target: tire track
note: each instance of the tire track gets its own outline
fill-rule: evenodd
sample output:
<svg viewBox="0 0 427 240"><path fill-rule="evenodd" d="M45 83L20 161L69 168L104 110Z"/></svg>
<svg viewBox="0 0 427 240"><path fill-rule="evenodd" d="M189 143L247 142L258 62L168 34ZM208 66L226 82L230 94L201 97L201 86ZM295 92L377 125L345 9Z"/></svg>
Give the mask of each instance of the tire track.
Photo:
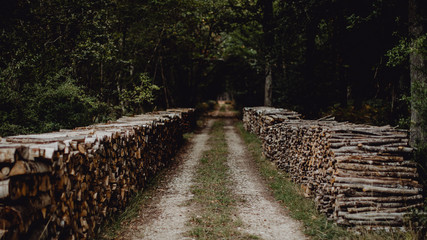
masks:
<svg viewBox="0 0 427 240"><path fill-rule="evenodd" d="M264 239L280 239L294 240L307 239L301 230L301 224L297 221L289 217L280 204L276 202L270 194L267 187L251 163L251 158L246 149L246 146L241 139L231 121L227 121L227 125L224 127L229 151L228 163L234 183L234 192L238 199L243 199L237 208L238 213L244 224L244 232L258 236Z"/></svg>
<svg viewBox="0 0 427 240"><path fill-rule="evenodd" d="M144 219L148 219L146 223L138 226L136 233L130 238L134 240L145 239L172 239L185 239L184 235L188 230L185 224L188 220L191 210L190 206L186 206L186 202L192 198L190 188L193 182L193 178L199 161L202 156L202 153L208 149L206 143L209 137L209 132L214 120L210 120L207 127L199 134L195 135L192 139L190 144L192 146L188 153L183 156L184 161L177 174L167 186L163 194L160 198L160 202L148 207L151 210L147 212L151 216L150 212L158 212L157 217L150 220L150 216L142 217Z"/></svg>

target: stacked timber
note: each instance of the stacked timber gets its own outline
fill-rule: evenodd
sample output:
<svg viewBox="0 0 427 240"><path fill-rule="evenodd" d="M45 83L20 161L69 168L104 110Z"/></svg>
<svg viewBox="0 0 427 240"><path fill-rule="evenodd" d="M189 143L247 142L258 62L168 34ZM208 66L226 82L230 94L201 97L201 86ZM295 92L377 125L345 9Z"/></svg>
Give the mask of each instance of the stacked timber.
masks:
<svg viewBox="0 0 427 240"><path fill-rule="evenodd" d="M339 224L356 228L360 227L372 229L403 226L403 217L413 208L419 208L422 204L422 186L419 185L416 164L410 160L412 149L408 144L408 136L406 131L387 126L380 127L331 121L297 120L289 120L268 127L262 137L264 154L276 163L278 167L288 172L292 180L300 184L308 197L313 196L319 210Z"/></svg>
<svg viewBox="0 0 427 240"><path fill-rule="evenodd" d="M177 109L168 109L166 110L167 112L178 113L180 114L180 118L182 119L182 123L181 126L183 131L185 132L189 132L196 127L196 116L195 109L191 108L179 108Z"/></svg>
<svg viewBox="0 0 427 240"><path fill-rule="evenodd" d="M132 194L144 188L157 171L172 160L181 142L183 130L194 124L191 124L193 109L178 111L160 112L129 117L124 117L112 123L95 125L52 133L9 137L3 139L0 143L0 222L1 234L7 239L25 239L44 237L55 239L93 239L98 232L100 225L107 217L122 210L127 204Z"/></svg>
<svg viewBox="0 0 427 240"><path fill-rule="evenodd" d="M265 132L267 127L276 124L289 120L300 119L300 115L296 112L281 108L277 108L260 106L261 107L247 107L243 109L243 122L245 130L253 133L259 136L263 136Z"/></svg>
<svg viewBox="0 0 427 240"><path fill-rule="evenodd" d="M329 141L330 148L334 155L336 169L332 178L334 195L337 197L334 206L333 218L343 225L354 226L359 225L371 228L377 228L403 225L403 217L414 208L422 207L422 187L419 183L416 163L410 160L413 149L408 146L408 135L406 131L392 128L388 126L378 127L350 124L339 127L331 127L332 134Z"/></svg>

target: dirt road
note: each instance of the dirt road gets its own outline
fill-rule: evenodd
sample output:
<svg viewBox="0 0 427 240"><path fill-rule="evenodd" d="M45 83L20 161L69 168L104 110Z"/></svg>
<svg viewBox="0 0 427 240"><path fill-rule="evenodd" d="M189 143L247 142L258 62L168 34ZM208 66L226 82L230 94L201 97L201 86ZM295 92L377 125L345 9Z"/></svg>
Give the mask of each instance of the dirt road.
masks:
<svg viewBox="0 0 427 240"><path fill-rule="evenodd" d="M257 172L242 140L236 132L235 126L229 120L225 127L225 131L229 152L228 163L234 183L234 191L238 199L243 199L243 203L239 205L238 210L240 217L245 225L244 231L250 234L261 237L263 239L285 239L290 240L305 239L304 234L300 231L301 227L299 223L288 216L282 207L274 200L265 184Z"/></svg>
<svg viewBox="0 0 427 240"><path fill-rule="evenodd" d="M164 189L160 189L149 204L141 209L139 219L133 222L119 239L189 239L188 232L190 228L189 218L194 210L188 203L192 196L190 188L202 154L211 147L206 145L211 127L214 121L225 121L224 129L229 150L227 162L233 183L231 187L236 198L239 202L237 206L238 217L244 223L239 231L256 236L262 239L306 239L301 230L301 224L289 217L286 212L273 198L267 187L257 172L243 142L240 138L231 119L223 120L211 119L202 131L194 135L187 150L178 157L182 159L182 163L173 174L167 177L169 183L165 184Z"/></svg>
<svg viewBox="0 0 427 240"><path fill-rule="evenodd" d="M207 149L206 142L209 136L209 131L214 120L210 120L202 131L194 136L190 141L190 145L185 152L177 157L182 159L182 163L174 173L167 177L171 182L162 189L155 192L157 196L153 196L153 201L142 209L141 208L139 219L133 222L127 231L119 238L124 239L186 239L181 236L187 231L185 224L188 220L189 212L192 210L185 204L192 196L190 189L192 183L192 179L198 162L203 152Z"/></svg>

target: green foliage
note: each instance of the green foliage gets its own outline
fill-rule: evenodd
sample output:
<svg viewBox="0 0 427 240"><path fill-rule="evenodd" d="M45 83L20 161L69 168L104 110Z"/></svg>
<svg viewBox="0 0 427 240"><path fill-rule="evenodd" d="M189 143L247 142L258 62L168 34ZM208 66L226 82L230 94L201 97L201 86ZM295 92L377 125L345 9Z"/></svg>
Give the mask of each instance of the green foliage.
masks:
<svg viewBox="0 0 427 240"><path fill-rule="evenodd" d="M0 135L4 136L22 133L48 131L60 128L68 128L116 118L122 114L130 114L153 108L154 104L164 105L158 90L161 84L167 91L169 100L174 103L181 84L187 91L183 91L182 99L186 99L196 91L198 84L190 85L188 76L193 76L191 82L200 74L194 75L192 67L194 57L201 58L219 56L210 49L219 44L216 15L211 13L223 4L213 1L209 4L196 1L146 1L142 2L102 0L88 1L78 0L68 4L58 0L39 2L17 1L10 6L6 6L7 12L1 12L0 33L0 116L1 124Z"/></svg>
<svg viewBox="0 0 427 240"><path fill-rule="evenodd" d="M417 83L413 83L413 87L411 99L414 109L415 108L419 115L419 122L415 123L421 126L422 135L427 137L427 82L415 82ZM419 143L422 144L424 143Z"/></svg>
<svg viewBox="0 0 427 240"><path fill-rule="evenodd" d="M387 110L385 122L392 123L398 122L395 116L408 114L404 108L396 108L396 100L402 96L409 93L407 69L401 65L387 65L384 56L389 49L396 45L407 30L407 24L400 20L407 16L406 4L397 0L389 1L376 0L358 2L326 1L273 1L274 11L270 28L274 38L273 44L265 49L262 45L262 39L266 34L260 26L264 24L260 18L255 18L257 24L252 22L244 24L240 29L251 28L253 33L247 36L242 30L238 33L253 43L248 45L235 42L230 49L242 56L250 56L249 54L239 50L238 46L244 46L254 50L251 62L260 75L251 82L261 82L261 84L246 85L238 90L249 92L253 99L264 93L257 91L262 85L264 75L263 62L266 54L270 56L273 63L273 101L276 106L291 107L296 109L308 117L319 117L319 113L335 105L339 104L344 108L351 104L360 108L364 103L372 100L381 101ZM406 59L397 49L389 52L390 56L395 58L394 62ZM263 15L263 11L259 7L262 1L250 11ZM237 99L239 105L241 100L248 102L247 98ZM263 102L258 101L247 105L256 105Z"/></svg>
<svg viewBox="0 0 427 240"><path fill-rule="evenodd" d="M415 53L423 57L424 63L422 66L423 67L421 70L421 66L415 66L415 71L417 71L420 79L416 81L412 81L411 94L410 98L412 106L418 114L418 120L414 124L418 125L421 132L421 136L427 136L427 69L425 63L427 60L427 34L425 34L420 37L416 39L414 39L411 45L410 51ZM417 145L421 148L427 148L426 143L424 142L418 142ZM425 158L427 155L424 155Z"/></svg>
<svg viewBox="0 0 427 240"><path fill-rule="evenodd" d="M427 33L419 37L413 40L412 39L412 44L410 45L409 50L410 52L414 52L420 54L425 59L427 59Z"/></svg>
<svg viewBox="0 0 427 240"><path fill-rule="evenodd" d="M401 39L397 45L390 50L387 51L386 55L388 58L387 66L395 67L408 61L408 57L410 52L409 44L407 39Z"/></svg>
<svg viewBox="0 0 427 240"><path fill-rule="evenodd" d="M410 53L417 53L427 58L427 34L425 34L420 37L413 40L410 40L406 38L401 39L398 44L397 44L391 49L387 51L386 56L388 57L387 66L395 67L402 64L407 63Z"/></svg>
<svg viewBox="0 0 427 240"><path fill-rule="evenodd" d="M420 55L425 60L427 60L427 34L422 35L422 36L412 40L403 39L392 49L387 52L388 61L386 65L395 67L403 64L408 63L409 55L412 53ZM427 136L427 84L424 79L424 81L417 81L412 83L411 89L411 96L404 95L403 100L407 102L408 106L411 105L418 112L419 116L419 120L416 124L420 126L424 136ZM410 115L405 118L401 119L401 124L409 127L410 123ZM418 71L420 76L427 76L427 69L415 69L415 71Z"/></svg>
<svg viewBox="0 0 427 240"><path fill-rule="evenodd" d="M405 221L411 231L415 232L416 233L413 239L425 239L427 236L427 217L425 213L427 212L427 199L424 204L424 209L413 209L410 214L406 217Z"/></svg>
<svg viewBox="0 0 427 240"><path fill-rule="evenodd" d="M149 78L147 74L144 73L139 75L139 81L134 83L132 88L128 90L125 89L120 95L120 99L123 105L126 106L126 112L142 112L137 110L142 109L144 104L152 104L155 99L155 93L160 89L157 85L153 84L151 79Z"/></svg>
<svg viewBox="0 0 427 240"><path fill-rule="evenodd" d="M273 17L268 23L264 22L263 1L220 0L216 1L182 0L117 1L103 0L66 2L58 0L36 2L19 0L0 11L0 78L2 85L0 114L4 130L0 134L14 134L84 124L88 122L78 111L70 122L47 120L55 116L43 110L49 117L39 118L42 110L34 101L46 94L88 109L83 111L92 112L91 121L100 121L157 107L194 106L229 91L237 106L263 104L266 55L273 66L273 99L275 105L294 108L310 117L318 117L320 113L338 104L344 109L353 104L358 110L363 104L372 100L381 102L382 106L378 114L384 114L389 118L380 121L394 123L408 112L403 107L395 108L396 99L409 94L407 67L407 55L413 50L425 55L426 35L409 44L407 39L406 2L396 0L386 1L380 0L356 2L330 1L273 1ZM61 95L53 90L67 81L78 88L84 99ZM140 75L150 79L150 83L141 80ZM272 44L264 44L267 35ZM52 127L42 126L44 121Z"/></svg>
<svg viewBox="0 0 427 240"><path fill-rule="evenodd" d="M42 87L40 90L40 95L36 101L35 109L39 109L38 115L40 116L40 121L44 122L44 126L42 126L41 131L47 131L56 130L62 127L67 128L71 128L75 126L89 124L91 121L89 113L91 105L92 99L86 96L85 95L81 88L68 81L67 81L54 88Z"/></svg>

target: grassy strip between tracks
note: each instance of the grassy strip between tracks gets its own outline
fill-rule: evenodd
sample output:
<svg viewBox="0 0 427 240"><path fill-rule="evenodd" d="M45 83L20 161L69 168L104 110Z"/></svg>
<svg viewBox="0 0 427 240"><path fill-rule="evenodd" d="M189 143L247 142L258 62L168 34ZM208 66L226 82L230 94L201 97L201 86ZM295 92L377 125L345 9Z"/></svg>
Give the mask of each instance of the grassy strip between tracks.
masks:
<svg viewBox="0 0 427 240"><path fill-rule="evenodd" d="M245 131L241 122L236 124L239 132L247 146L248 149L254 159L259 170L262 176L267 182L273 193L276 200L280 202L283 206L289 210L291 217L302 222L304 226L304 231L311 239L357 239L376 240L409 239L413 239L413 234L410 232L405 233L399 232L364 232L356 234L334 224L326 219L326 217L318 212L312 199L305 198L297 185L290 181L285 172L276 169L278 168L262 155L262 143L255 135Z"/></svg>
<svg viewBox="0 0 427 240"><path fill-rule="evenodd" d="M212 128L208 142L209 150L203 153L194 181L195 183L191 188L194 198L188 203L194 207L195 211L192 215L188 225L191 229L188 234L191 237L199 239L259 239L255 236L247 235L242 233L237 229L243 224L235 215L235 208L236 200L230 187L232 183L229 174L229 170L227 164L228 149L223 128L224 124L223 121L216 121Z"/></svg>

